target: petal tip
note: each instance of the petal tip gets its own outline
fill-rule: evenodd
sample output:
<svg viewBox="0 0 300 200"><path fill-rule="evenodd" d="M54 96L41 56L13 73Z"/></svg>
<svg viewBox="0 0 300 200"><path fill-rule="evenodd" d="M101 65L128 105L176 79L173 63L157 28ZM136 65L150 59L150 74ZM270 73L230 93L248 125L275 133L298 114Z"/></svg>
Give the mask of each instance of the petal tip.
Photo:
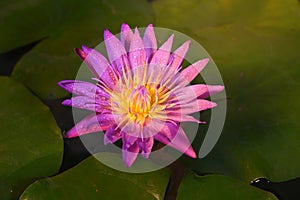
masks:
<svg viewBox="0 0 300 200"><path fill-rule="evenodd" d="M63 137L66 138L71 139L69 138L73 138L79 136L75 128L74 127L68 131L64 133L63 132Z"/></svg>
<svg viewBox="0 0 300 200"><path fill-rule="evenodd" d="M204 65L205 63L205 65L211 60L209 58L205 58L201 60Z"/></svg>
<svg viewBox="0 0 300 200"><path fill-rule="evenodd" d="M104 145L106 145L110 143L112 143L107 136L104 135Z"/></svg>
<svg viewBox="0 0 300 200"><path fill-rule="evenodd" d="M61 104L65 106L71 106L72 102L70 99L67 99L63 101L62 102Z"/></svg>
<svg viewBox="0 0 300 200"><path fill-rule="evenodd" d="M74 48L74 51L83 61L87 56L85 52L79 48Z"/></svg>
<svg viewBox="0 0 300 200"><path fill-rule="evenodd" d="M135 27L134 32L134 33L136 36L140 36L140 35L139 31L137 27Z"/></svg>
<svg viewBox="0 0 300 200"><path fill-rule="evenodd" d="M191 40L188 40L184 42L182 46L183 46L184 49L188 49L191 43Z"/></svg>
<svg viewBox="0 0 300 200"><path fill-rule="evenodd" d="M63 81L60 81L57 83L60 87L64 89L65 87L64 82L65 84L66 80L61 80Z"/></svg>
<svg viewBox="0 0 300 200"><path fill-rule="evenodd" d="M168 42L172 45L174 38L175 37L173 33L168 39L166 43Z"/></svg>
<svg viewBox="0 0 300 200"><path fill-rule="evenodd" d="M84 45L82 45L82 50L87 54L89 54L92 50L92 49Z"/></svg>
<svg viewBox="0 0 300 200"><path fill-rule="evenodd" d="M217 106L217 103L213 102L211 102L211 106L213 106L210 108L213 108Z"/></svg>
<svg viewBox="0 0 300 200"><path fill-rule="evenodd" d="M108 29L105 29L104 32L104 40L106 40L114 36L113 35Z"/></svg>
<svg viewBox="0 0 300 200"><path fill-rule="evenodd" d="M221 85L219 86L218 87L218 92L220 92L224 90L225 88L226 87Z"/></svg>
<svg viewBox="0 0 300 200"><path fill-rule="evenodd" d="M135 160L137 156L137 154L135 153L129 152L131 151L124 150L123 151L123 161L126 167L129 167L127 168L131 167ZM124 156L124 151L125 151L125 155ZM126 155L128 156L125 156Z"/></svg>
<svg viewBox="0 0 300 200"><path fill-rule="evenodd" d="M73 92L73 86L75 81L73 80L61 80L63 81L59 81L58 84L60 87L67 91L71 93Z"/></svg>
<svg viewBox="0 0 300 200"><path fill-rule="evenodd" d="M121 29L122 32L131 30L130 26L126 23L124 22L123 24L122 22Z"/></svg>
<svg viewBox="0 0 300 200"><path fill-rule="evenodd" d="M193 148L192 147L191 145L185 152L185 154L192 158L195 158L193 159L197 158L197 156Z"/></svg>

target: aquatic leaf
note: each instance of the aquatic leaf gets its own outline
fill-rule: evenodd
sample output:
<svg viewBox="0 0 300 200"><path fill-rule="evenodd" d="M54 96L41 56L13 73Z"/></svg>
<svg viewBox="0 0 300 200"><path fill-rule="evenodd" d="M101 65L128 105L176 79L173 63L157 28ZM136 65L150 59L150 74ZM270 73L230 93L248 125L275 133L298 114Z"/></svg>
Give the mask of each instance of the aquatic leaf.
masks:
<svg viewBox="0 0 300 200"><path fill-rule="evenodd" d="M238 180L228 177L219 175L215 175L199 176L193 173L190 173L186 176L185 176L179 188L178 193L177 200L186 199L190 199L213 200L225 199L236 200L241 200L239 199L248 200L276 200L277 198L272 194L268 192L259 189L244 183Z"/></svg>
<svg viewBox="0 0 300 200"><path fill-rule="evenodd" d="M105 166L94 157L89 157L78 165L71 169L56 176L39 180L28 187L21 196L19 200L44 199L52 200L61 199L107 199L163 199L164 195L169 179L169 172L165 169L148 173L141 173L143 174L121 172ZM99 153L98 156L105 156L112 159L121 156L113 153ZM119 165L123 165L122 161L120 161Z"/></svg>
<svg viewBox="0 0 300 200"><path fill-rule="evenodd" d="M22 85L6 77L0 77L1 86L0 84L1 95L0 102L1 106L0 111L0 131L1 129L0 140L1 145L0 152L0 195L1 199L14 199L19 196L22 191L32 182L39 178L52 175L58 172L62 160L63 142L60 131L48 108L44 105L35 97Z"/></svg>

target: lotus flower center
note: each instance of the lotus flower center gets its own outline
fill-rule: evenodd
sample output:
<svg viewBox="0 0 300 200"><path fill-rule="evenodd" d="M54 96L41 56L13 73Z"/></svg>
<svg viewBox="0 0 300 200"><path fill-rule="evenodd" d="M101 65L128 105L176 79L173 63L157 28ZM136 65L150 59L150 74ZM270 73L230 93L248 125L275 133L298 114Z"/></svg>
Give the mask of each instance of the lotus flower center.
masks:
<svg viewBox="0 0 300 200"><path fill-rule="evenodd" d="M151 108L151 96L145 86L141 86L141 85L132 90L129 100L129 106L128 104L130 114L132 119L138 123L143 124L148 116L149 112L149 111Z"/></svg>

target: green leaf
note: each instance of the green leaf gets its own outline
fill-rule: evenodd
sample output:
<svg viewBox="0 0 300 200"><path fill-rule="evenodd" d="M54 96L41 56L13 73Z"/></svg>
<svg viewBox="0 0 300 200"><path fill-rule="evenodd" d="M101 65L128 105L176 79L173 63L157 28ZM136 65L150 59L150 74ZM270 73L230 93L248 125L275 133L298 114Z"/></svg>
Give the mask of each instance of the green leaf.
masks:
<svg viewBox="0 0 300 200"><path fill-rule="evenodd" d="M110 168L102 164L94 157L90 157L73 168L63 173L51 178L47 178L39 180L34 183L26 189L20 198L20 200L43 199L89 199L143 199L163 199L164 195L169 179L169 173L166 169L148 173L138 174L121 172ZM120 157L119 155L111 153L99 153L107 157L114 158Z"/></svg>
<svg viewBox="0 0 300 200"><path fill-rule="evenodd" d="M264 191L252 186L246 184L238 180L228 177L219 175L215 175L199 176L193 173L190 173L186 176L185 176L179 188L177 199L179 200L190 199L213 200L227 199L234 200L241 200L239 199L248 200L276 200L277 198L272 194L268 192Z"/></svg>
<svg viewBox="0 0 300 200"><path fill-rule="evenodd" d="M191 36L204 46L214 59L223 77L228 98L228 103L226 122L220 140L210 154L203 159L192 160L186 159L190 167L202 173L219 173L239 178L248 182L258 177L267 177L273 180L285 180L300 176L300 162L298 158L300 154L300 126L299 121L300 103L300 59L299 55L300 49L300 8L299 1L286 1L282 0L270 1L265 0L244 2L236 0L226 1L222 0L212 1L201 1L168 0L153 2L153 8L156 15L155 25L179 30ZM193 145L199 150L205 133L202 127ZM210 117L206 112L202 115ZM187 13L181 14L186 9Z"/></svg>
<svg viewBox="0 0 300 200"><path fill-rule="evenodd" d="M0 196L4 199L14 199L19 196L22 191L31 183L35 180L41 177L52 175L58 171L62 160L63 142L60 131L48 108L44 105L35 97L22 85L6 77L0 77L1 86L0 84L1 95L0 102L1 106L0 111L0 128L1 132L0 139L1 146L0 151Z"/></svg>
<svg viewBox="0 0 300 200"><path fill-rule="evenodd" d="M68 1L54 0L15 0L14 2L7 0L2 0L0 4L0 53L6 52L13 49L59 33L62 27L66 27L72 22L78 19L80 15L80 9L84 8L85 2L77 0L73 1L67 0Z"/></svg>
<svg viewBox="0 0 300 200"><path fill-rule="evenodd" d="M121 25L124 21L134 26L140 26L145 27L151 20L153 16L149 4L146 0L140 1L141 0L120 1L116 0L110 1L100 1L97 0L85 2L85 6L79 10L81 17L69 26L65 26L62 31L42 41L20 60L16 66L12 74L13 78L21 82L32 90L41 98L46 99L58 98L69 94L57 86L57 82L64 79L74 79L82 62L80 58L73 51L74 47L79 47L83 44L90 47L94 47L103 41L103 30L108 29L114 33L119 33Z"/></svg>

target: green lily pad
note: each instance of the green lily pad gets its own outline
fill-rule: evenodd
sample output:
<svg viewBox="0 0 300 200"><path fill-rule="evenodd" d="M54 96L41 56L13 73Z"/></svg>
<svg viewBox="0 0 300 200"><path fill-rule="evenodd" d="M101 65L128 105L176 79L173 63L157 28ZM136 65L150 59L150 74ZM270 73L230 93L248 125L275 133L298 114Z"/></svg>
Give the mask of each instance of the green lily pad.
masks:
<svg viewBox="0 0 300 200"><path fill-rule="evenodd" d="M99 162L95 157L89 157L78 165L67 171L54 177L42 179L37 181L28 187L21 196L19 200L44 199L90 199L157 199L163 199L164 195L169 179L169 172L165 169L154 172L139 174L121 172L108 167ZM108 157L113 158L118 155L111 153L106 153ZM103 156L104 153L99 153Z"/></svg>
<svg viewBox="0 0 300 200"><path fill-rule="evenodd" d="M0 35L0 53L3 53L13 49L39 40L56 34L60 32L62 27L66 27L72 22L78 19L80 15L80 10L85 7L85 2L77 0L73 1L47 0L40 0L36 1L28 0L17 0L13 2L8 0L5 0L0 2L0 26L1 30Z"/></svg>
<svg viewBox="0 0 300 200"><path fill-rule="evenodd" d="M58 172L62 160L63 142L60 131L48 108L44 105L35 97L22 85L6 77L0 77L0 87L1 93L0 104L2 105L0 111L0 128L1 132L0 139L1 146L0 151L0 193L1 199L16 199L24 189L35 180L42 177L52 175Z"/></svg>
<svg viewBox="0 0 300 200"><path fill-rule="evenodd" d="M190 35L205 47L212 56L222 74L228 98L227 119L220 140L210 154L203 159L192 160L184 159L190 167L202 173L219 173L239 178L248 182L258 177L267 177L273 180L285 180L300 176L300 162L298 158L300 154L300 129L299 118L300 108L299 101L300 83L299 79L300 71L300 59L299 55L300 47L300 6L297 0L287 2L283 0L271 1L242 2L237 0L227 1L220 0L216 1L200 1L169 0L153 2L153 6L156 16L155 25L177 29ZM199 131L198 136L195 140L194 146L199 149L204 137L205 132ZM188 13L182 14L182 10L188 10Z"/></svg>
<svg viewBox="0 0 300 200"><path fill-rule="evenodd" d="M185 176L179 188L177 199L180 200L190 199L213 200L225 199L236 200L241 200L239 199L248 200L276 200L277 198L272 194L254 187L246 184L238 180L228 177L219 175L215 175L199 176L193 173L190 173L186 176Z"/></svg>
<svg viewBox="0 0 300 200"><path fill-rule="evenodd" d="M94 47L103 41L103 33L104 29L108 29L115 33L119 33L121 25L124 21L133 26L139 26L146 27L153 17L149 4L146 0L140 1L141 0L120 1L116 0L110 1L96 1L86 1L83 9L79 9L81 14L80 18L69 26L65 26L63 30L53 36L42 41L37 45L17 63L13 72L12 77L21 82L32 90L40 97L44 99L49 99L58 98L69 94L57 86L57 82L64 79L74 79L79 68L82 62L80 58L73 52L74 47L79 47L83 44L90 47Z"/></svg>

